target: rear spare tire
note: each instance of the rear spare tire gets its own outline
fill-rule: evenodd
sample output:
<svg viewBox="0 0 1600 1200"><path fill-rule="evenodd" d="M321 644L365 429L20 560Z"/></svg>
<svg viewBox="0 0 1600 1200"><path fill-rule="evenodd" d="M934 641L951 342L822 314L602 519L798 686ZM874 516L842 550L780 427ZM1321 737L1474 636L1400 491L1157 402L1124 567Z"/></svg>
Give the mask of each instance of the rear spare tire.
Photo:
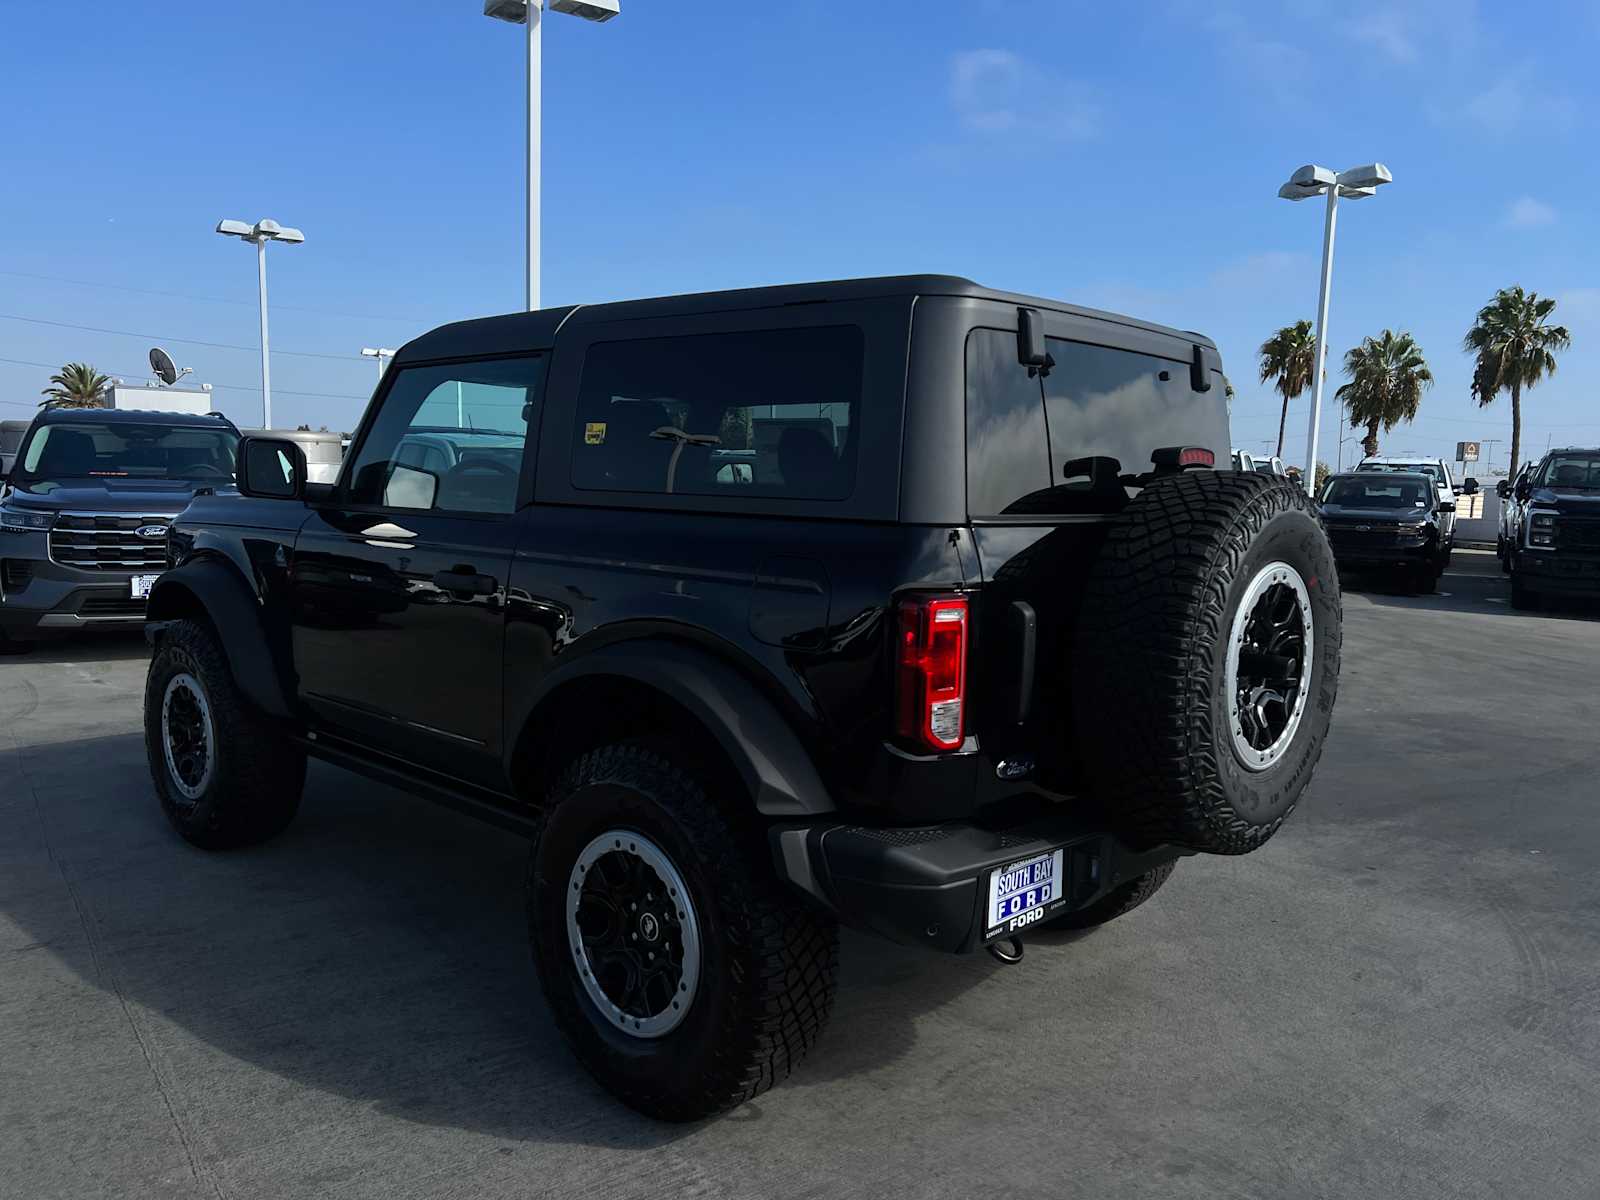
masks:
<svg viewBox="0 0 1600 1200"><path fill-rule="evenodd" d="M1340 671L1342 604L1336 567L1313 502L1293 484L1262 476L1233 472L1196 471L1156 479L1115 519L1088 581L1071 664L1076 747L1094 794L1114 826L1137 845L1165 843L1213 853L1246 853L1261 846L1291 813L1310 780L1329 728Z"/></svg>

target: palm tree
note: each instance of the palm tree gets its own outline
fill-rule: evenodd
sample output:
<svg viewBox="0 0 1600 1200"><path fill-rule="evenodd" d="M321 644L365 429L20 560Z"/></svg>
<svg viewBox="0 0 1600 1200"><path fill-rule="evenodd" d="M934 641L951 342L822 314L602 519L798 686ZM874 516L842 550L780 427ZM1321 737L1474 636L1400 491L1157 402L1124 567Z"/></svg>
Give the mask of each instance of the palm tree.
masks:
<svg viewBox="0 0 1600 1200"><path fill-rule="evenodd" d="M105 389L111 380L86 363L69 363L59 372L50 377L51 387L41 390L46 399L40 402L43 408L91 408L104 406Z"/></svg>
<svg viewBox="0 0 1600 1200"><path fill-rule="evenodd" d="M1378 435L1380 424L1386 433L1402 421L1412 421L1416 416L1423 390L1432 384L1433 378L1421 351L1410 334L1385 330L1380 338L1364 338L1361 345L1349 351L1345 357L1344 371L1351 381L1338 389L1336 396L1346 407L1352 428L1367 428L1363 446L1368 457L1378 454Z"/></svg>
<svg viewBox="0 0 1600 1200"><path fill-rule="evenodd" d="M1463 343L1465 351L1476 356L1471 392L1482 407L1491 404L1502 389L1509 389L1512 401L1512 432L1509 470L1514 477L1519 462L1521 429L1521 397L1524 387L1531 387L1556 371L1556 353L1570 348L1571 339L1566 327L1546 324L1557 303L1517 286L1498 291L1493 301L1480 310Z"/></svg>
<svg viewBox="0 0 1600 1200"><path fill-rule="evenodd" d="M1280 329L1259 348L1259 376L1262 383L1272 382L1283 399L1277 445L1277 455L1282 457L1288 404L1312 385L1315 368L1316 346L1310 321L1304 320Z"/></svg>

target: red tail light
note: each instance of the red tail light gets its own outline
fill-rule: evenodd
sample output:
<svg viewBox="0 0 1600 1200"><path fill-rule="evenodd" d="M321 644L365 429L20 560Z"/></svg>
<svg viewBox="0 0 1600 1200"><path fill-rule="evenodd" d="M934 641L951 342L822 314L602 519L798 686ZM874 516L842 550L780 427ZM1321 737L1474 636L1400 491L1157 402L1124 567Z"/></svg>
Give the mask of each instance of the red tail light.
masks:
<svg viewBox="0 0 1600 1200"><path fill-rule="evenodd" d="M902 601L898 610L897 641L897 734L936 752L957 749L963 744L968 608L965 598L945 598Z"/></svg>

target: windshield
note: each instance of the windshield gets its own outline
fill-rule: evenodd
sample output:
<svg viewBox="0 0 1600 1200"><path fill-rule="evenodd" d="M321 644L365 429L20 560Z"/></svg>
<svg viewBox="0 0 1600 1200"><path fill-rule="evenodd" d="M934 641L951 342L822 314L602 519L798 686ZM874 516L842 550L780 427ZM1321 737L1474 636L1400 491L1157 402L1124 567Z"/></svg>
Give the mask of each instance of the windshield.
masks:
<svg viewBox="0 0 1600 1200"><path fill-rule="evenodd" d="M1321 503L1345 507L1377 509L1392 509L1414 512L1420 509L1431 509L1433 500L1430 483L1420 478L1390 479L1364 479L1345 477L1331 480L1324 493Z"/></svg>
<svg viewBox="0 0 1600 1200"><path fill-rule="evenodd" d="M1357 471L1417 474L1425 474L1437 482L1443 481L1444 476L1441 468L1437 464L1425 463L1396 463L1392 464L1380 463L1364 463L1357 466Z"/></svg>
<svg viewBox="0 0 1600 1200"><path fill-rule="evenodd" d="M235 431L220 424L215 428L144 423L95 423L47 424L36 427L19 460L19 479L29 482L73 478L138 478L233 479L238 436Z"/></svg>
<svg viewBox="0 0 1600 1200"><path fill-rule="evenodd" d="M1553 454L1544 463L1537 481L1537 486L1558 488L1600 490L1600 452L1565 452Z"/></svg>

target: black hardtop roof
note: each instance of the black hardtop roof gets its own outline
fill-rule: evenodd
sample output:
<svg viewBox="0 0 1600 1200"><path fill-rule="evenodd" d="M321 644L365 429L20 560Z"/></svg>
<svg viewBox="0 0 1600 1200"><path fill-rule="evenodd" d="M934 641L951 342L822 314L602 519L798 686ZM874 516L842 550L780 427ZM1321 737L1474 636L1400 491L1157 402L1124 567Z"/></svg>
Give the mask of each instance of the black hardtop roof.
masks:
<svg viewBox="0 0 1600 1200"><path fill-rule="evenodd" d="M925 296L948 296L979 299L1055 311L1154 332L1215 349L1214 342L1202 335L1055 300L991 289L959 276L924 274L810 282L561 307L450 323L418 336L396 352L395 363L550 349L558 331L570 319L577 325L826 302Z"/></svg>
<svg viewBox="0 0 1600 1200"><path fill-rule="evenodd" d="M233 428L232 422L222 415L104 408L58 408L42 410L35 419L40 424L94 423L99 424L154 424Z"/></svg>

